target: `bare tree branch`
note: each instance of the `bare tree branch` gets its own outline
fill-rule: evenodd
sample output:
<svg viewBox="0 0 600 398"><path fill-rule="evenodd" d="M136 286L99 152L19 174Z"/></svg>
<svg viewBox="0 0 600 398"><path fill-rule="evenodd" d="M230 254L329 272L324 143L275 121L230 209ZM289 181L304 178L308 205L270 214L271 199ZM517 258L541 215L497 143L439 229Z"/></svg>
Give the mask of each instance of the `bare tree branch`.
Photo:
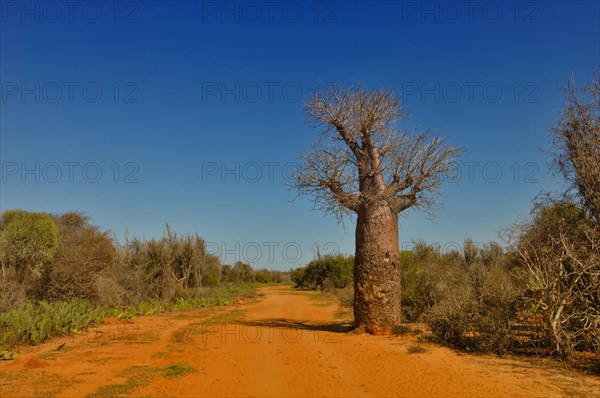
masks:
<svg viewBox="0 0 600 398"><path fill-rule="evenodd" d="M314 125L322 128L323 137L312 151L302 156L305 162L295 175L295 187L300 193L312 196L318 207L339 216L349 211L357 212L360 206L384 200L398 213L412 206L430 212L435 206L436 198L442 195L440 190L444 177L450 174L452 161L461 153L462 149L450 146L439 136L431 136L430 132L416 133L399 130L397 124L407 116L407 112L402 109L399 98L390 90L365 91L356 85L347 88L330 87L328 92L315 94L305 105L305 111Z"/></svg>
<svg viewBox="0 0 600 398"><path fill-rule="evenodd" d="M581 88L575 88L574 77L570 79L569 85L564 91L566 99L561 115L555 126L550 129L553 134L551 143L555 151L553 155L553 166L555 170L561 173L569 185L570 191L575 191L586 209L590 212L597 225L600 225L600 71L595 79Z"/></svg>

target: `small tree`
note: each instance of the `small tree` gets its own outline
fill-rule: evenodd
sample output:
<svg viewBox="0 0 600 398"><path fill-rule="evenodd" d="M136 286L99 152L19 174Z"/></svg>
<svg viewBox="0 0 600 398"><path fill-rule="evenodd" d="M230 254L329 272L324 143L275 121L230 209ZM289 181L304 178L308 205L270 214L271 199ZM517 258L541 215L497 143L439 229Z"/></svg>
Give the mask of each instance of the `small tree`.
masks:
<svg viewBox="0 0 600 398"><path fill-rule="evenodd" d="M33 213L20 210L7 210L2 215L0 222L0 256L2 260L2 266L3 274L6 267L15 266L20 283L29 275L40 278L44 265L52 261L58 250L60 243L60 238L58 228L51 216L45 213Z"/></svg>
<svg viewBox="0 0 600 398"><path fill-rule="evenodd" d="M384 333L400 322L401 303L398 228L398 214L411 207L431 211L434 207L444 177L451 172L451 164L461 150L448 145L438 136L431 137L429 132L415 134L397 129L397 124L408 115L401 107L399 98L390 90L365 91L359 87L331 87L328 92L315 94L305 105L305 110L311 121L322 129L322 136L312 151L304 155L304 165L296 172L294 186L302 194L311 194L317 207L342 217L347 213L354 213L357 217L355 240L354 287L354 313L356 330L371 333Z"/></svg>
<svg viewBox="0 0 600 398"><path fill-rule="evenodd" d="M71 211L60 215L55 215L54 220L60 230L61 244L53 263L46 268L44 276L36 290L37 298L48 300L68 300L76 298L83 298L93 300L98 299L98 283L102 274L110 271L115 262L115 252L113 244L113 240L107 231L101 231L99 227L93 225L88 217L81 213Z"/></svg>

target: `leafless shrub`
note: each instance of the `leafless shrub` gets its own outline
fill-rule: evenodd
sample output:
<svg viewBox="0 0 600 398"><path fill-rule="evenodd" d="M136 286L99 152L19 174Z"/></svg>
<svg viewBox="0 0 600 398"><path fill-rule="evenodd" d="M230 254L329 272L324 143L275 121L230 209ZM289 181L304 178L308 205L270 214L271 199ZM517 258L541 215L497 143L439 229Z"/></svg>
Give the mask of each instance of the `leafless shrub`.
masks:
<svg viewBox="0 0 600 398"><path fill-rule="evenodd" d="M564 92L566 100L559 119L554 126L550 129L553 135L551 142L554 149L552 166L562 174L570 189L567 193L574 192L582 205L590 214L596 225L600 225L600 70L594 80L580 88L576 88L573 76Z"/></svg>
<svg viewBox="0 0 600 398"><path fill-rule="evenodd" d="M0 278L0 311L3 312L18 308L27 301L26 286L18 282L17 270L11 267L4 270L3 274Z"/></svg>
<svg viewBox="0 0 600 398"><path fill-rule="evenodd" d="M126 303L126 289L117 282L117 279L112 272L105 276L101 275L96 282L96 289L98 293L98 303L104 305L112 305Z"/></svg>
<svg viewBox="0 0 600 398"><path fill-rule="evenodd" d="M439 291L441 297L427 312L425 318L433 333L439 341L460 347L473 347L470 334L473 328L473 317L478 311L476 302L468 285L466 284L451 287L447 286L441 287Z"/></svg>
<svg viewBox="0 0 600 398"><path fill-rule="evenodd" d="M483 249L475 249L467 239L463 257L457 251L441 255L434 247L428 249L421 244L416 248L417 258L424 262L421 275L416 285L416 290L421 292L423 301L419 305L423 307L422 317L431 329L438 341L462 348L473 350L505 353L510 347L514 339L511 322L516 316L522 290L516 280L511 276L503 263L501 247L496 262L484 265L483 260L490 245Z"/></svg>
<svg viewBox="0 0 600 398"><path fill-rule="evenodd" d="M57 254L53 262L48 264L44 269L43 276L34 287L32 293L39 299L55 301L66 301L77 298L94 301L98 299L97 283L101 274L113 266L115 253L112 239L107 232L103 232L89 222L88 216L75 212L68 212L53 217L59 229L61 243Z"/></svg>

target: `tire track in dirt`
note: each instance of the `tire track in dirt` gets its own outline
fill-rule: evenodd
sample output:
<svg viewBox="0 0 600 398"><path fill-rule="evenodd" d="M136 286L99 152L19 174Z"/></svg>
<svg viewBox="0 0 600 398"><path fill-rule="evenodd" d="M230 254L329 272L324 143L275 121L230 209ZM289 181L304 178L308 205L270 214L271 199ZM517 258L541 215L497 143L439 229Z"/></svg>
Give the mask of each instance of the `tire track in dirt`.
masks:
<svg viewBox="0 0 600 398"><path fill-rule="evenodd" d="M18 360L0 363L0 396L36 396L42 394L60 396L114 396L120 393L130 396L232 396L307 397L313 396L494 397L545 397L592 396L600 392L600 378L563 370L541 368L523 360L461 354L433 344L425 344L426 352L411 354L406 348L417 343L414 337L370 336L348 333L349 327L335 318L336 305L312 299L313 293L298 292L288 287L261 288L262 298L241 304L236 307L205 309L138 318L132 323L104 325L90 331L85 338L68 340L64 350L54 351L65 339L57 339L37 347L27 348ZM194 367L194 371L168 376L164 369L178 364Z"/></svg>

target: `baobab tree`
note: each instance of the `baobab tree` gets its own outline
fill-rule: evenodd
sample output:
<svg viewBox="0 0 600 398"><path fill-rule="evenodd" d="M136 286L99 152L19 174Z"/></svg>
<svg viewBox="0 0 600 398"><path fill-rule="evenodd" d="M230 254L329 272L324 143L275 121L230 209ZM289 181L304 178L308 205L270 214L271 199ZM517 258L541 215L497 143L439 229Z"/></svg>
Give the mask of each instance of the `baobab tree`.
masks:
<svg viewBox="0 0 600 398"><path fill-rule="evenodd" d="M354 281L354 304L355 330L372 334L388 333L395 324L400 324L401 308L398 222L399 213L410 208L432 211L441 192L440 188L445 177L452 173L454 160L462 150L447 144L442 138L429 132L415 133L399 129L397 124L408 116L402 107L399 97L389 90L367 91L358 86L345 87L330 87L328 91L315 94L305 103L305 112L316 127L322 128L322 136L310 152L302 155L304 163L296 172L293 185L302 194L311 195L317 207L341 217L348 213L356 213Z"/></svg>

